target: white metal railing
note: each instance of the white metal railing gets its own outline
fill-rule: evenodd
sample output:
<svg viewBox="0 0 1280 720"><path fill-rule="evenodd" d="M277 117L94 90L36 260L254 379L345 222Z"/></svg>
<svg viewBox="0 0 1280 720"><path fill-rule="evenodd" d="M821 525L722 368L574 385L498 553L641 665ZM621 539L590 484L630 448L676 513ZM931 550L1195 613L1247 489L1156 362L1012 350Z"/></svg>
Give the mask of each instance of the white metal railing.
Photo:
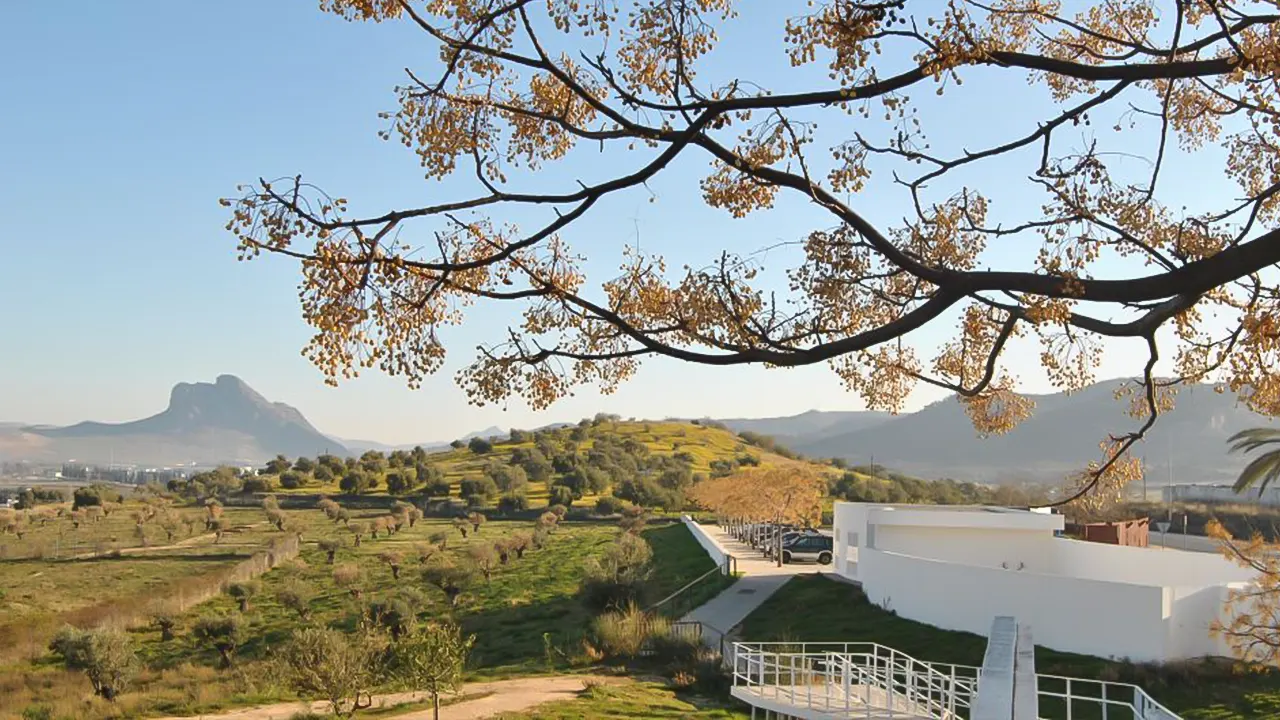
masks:
<svg viewBox="0 0 1280 720"><path fill-rule="evenodd" d="M1049 715L1067 720L1090 720L1097 717L1103 720L1181 720L1180 717L1152 698L1141 688L1135 685L1082 678L1037 674L1037 690L1041 716Z"/></svg>
<svg viewBox="0 0 1280 720"><path fill-rule="evenodd" d="M733 643L732 649L733 683L739 697L748 703L756 699L820 713L840 713L849 718L912 718L925 717L947 720L967 719L981 673L981 667L922 661L892 648L874 643ZM1067 720L1182 720L1136 685L1072 677L1037 674L1037 691L1040 717Z"/></svg>
<svg viewBox="0 0 1280 720"><path fill-rule="evenodd" d="M978 668L940 663L925 663L892 648L874 643L735 643L733 649L734 684L761 699L822 712L842 712L849 717L915 717L958 718L957 710L967 709L977 684Z"/></svg>

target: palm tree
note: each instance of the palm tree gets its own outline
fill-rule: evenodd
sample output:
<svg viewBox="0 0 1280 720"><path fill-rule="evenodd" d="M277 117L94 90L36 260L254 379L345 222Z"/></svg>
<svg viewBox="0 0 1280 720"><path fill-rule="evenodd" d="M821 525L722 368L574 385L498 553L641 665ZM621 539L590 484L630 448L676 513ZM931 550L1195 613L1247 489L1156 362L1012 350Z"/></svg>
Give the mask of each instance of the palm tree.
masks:
<svg viewBox="0 0 1280 720"><path fill-rule="evenodd" d="M1240 452L1247 453L1259 450L1264 450L1246 466L1233 486L1233 490L1238 493L1256 486L1260 493L1272 482L1280 479L1280 429L1272 428L1253 428L1238 432L1229 438L1230 452Z"/></svg>

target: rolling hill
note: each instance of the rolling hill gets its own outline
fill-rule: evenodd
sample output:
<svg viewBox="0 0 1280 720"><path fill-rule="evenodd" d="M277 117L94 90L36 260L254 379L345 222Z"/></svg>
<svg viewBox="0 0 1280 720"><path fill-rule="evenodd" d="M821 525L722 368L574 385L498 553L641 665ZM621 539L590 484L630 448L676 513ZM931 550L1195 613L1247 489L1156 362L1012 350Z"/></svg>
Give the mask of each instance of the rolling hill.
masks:
<svg viewBox="0 0 1280 720"><path fill-rule="evenodd" d="M866 428L870 428L892 420L894 416L887 412L869 411L821 411L813 410L794 416L771 418L734 418L717 421L736 432L752 432L770 436L787 446L795 441L810 444L833 434L845 434Z"/></svg>
<svg viewBox="0 0 1280 720"><path fill-rule="evenodd" d="M133 464L258 463L281 453L292 456L325 453L346 454L348 449L317 431L298 410L284 403L270 402L237 377L223 374L213 383L181 383L172 388L168 407L158 414L133 422L117 423L84 422L64 427L32 426L0 428L0 457L55 462L70 460L99 463L110 462Z"/></svg>
<svg viewBox="0 0 1280 720"><path fill-rule="evenodd" d="M860 465L873 461L911 475L982 482L1055 481L1099 457L1099 444L1110 433L1122 433L1136 428L1141 422L1127 415L1127 400L1115 400L1114 393L1121 380L1099 382L1070 395L1062 393L1031 396L1037 405L1032 417L1004 436L979 438L961 404L953 398L940 401L919 411L873 422L858 412L814 430L785 435L785 444L806 456L820 458L838 457ZM1268 420L1248 410L1230 393L1219 394L1209 385L1184 387L1178 394L1174 410L1163 417L1136 451L1148 461L1148 484L1222 482L1233 480L1245 461L1240 457L1227 455L1226 438L1240 429L1268 424ZM794 417L754 421L760 426L797 427ZM724 421L729 427L748 429L738 421Z"/></svg>

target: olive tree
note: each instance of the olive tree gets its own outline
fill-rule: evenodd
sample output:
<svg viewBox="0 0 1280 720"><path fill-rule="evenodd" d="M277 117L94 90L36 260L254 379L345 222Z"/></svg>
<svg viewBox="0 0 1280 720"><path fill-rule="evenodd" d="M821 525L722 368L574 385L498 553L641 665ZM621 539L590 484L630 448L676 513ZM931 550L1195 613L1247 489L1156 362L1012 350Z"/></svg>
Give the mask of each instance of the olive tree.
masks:
<svg viewBox="0 0 1280 720"><path fill-rule="evenodd" d="M407 687L426 691L431 696L434 720L439 720L440 695L445 692L456 690L460 685L467 660L475 640L475 635L463 635L459 626L451 622L431 622L421 626L393 646L391 653L392 673Z"/></svg>
<svg viewBox="0 0 1280 720"><path fill-rule="evenodd" d="M244 640L246 627L243 619L237 615L207 615L198 619L191 629L191 635L197 644L211 648L218 653L222 668L231 668L234 653Z"/></svg>
<svg viewBox="0 0 1280 720"><path fill-rule="evenodd" d="M292 638L279 655L280 676L289 687L305 699L318 699L328 702L333 716L350 718L356 711L372 706L371 690L380 680L383 670L383 647L375 638L363 633L348 635L332 629L308 627L295 631Z"/></svg>
<svg viewBox="0 0 1280 720"><path fill-rule="evenodd" d="M114 701L127 687L139 670L139 661L131 640L124 632L114 629L101 629L82 631L67 625L58 633L50 644L50 649L61 657L66 669L83 671L90 681L95 694L109 701Z"/></svg>

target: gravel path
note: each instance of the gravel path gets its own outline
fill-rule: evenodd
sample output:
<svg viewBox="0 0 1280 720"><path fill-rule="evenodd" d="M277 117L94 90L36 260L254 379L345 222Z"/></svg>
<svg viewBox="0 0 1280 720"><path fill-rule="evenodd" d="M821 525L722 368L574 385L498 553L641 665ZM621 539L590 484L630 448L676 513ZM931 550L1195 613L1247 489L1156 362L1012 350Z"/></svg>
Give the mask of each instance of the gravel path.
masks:
<svg viewBox="0 0 1280 720"><path fill-rule="evenodd" d="M440 713L441 720L478 720L502 713L523 711L544 703L575 698L584 688L584 681L589 679L602 684L616 684L627 681L621 678L584 675L536 677L468 684L462 687L460 695L469 695L490 693L486 696L442 707ZM220 713L181 717L177 716L158 718L153 720L286 720L307 708L306 702L291 702L259 706ZM428 700L428 696L418 691L374 696L374 707ZM430 720L432 713L430 707L402 714L387 716L387 720ZM310 705L312 712L326 714L328 707L327 703L317 702Z"/></svg>

